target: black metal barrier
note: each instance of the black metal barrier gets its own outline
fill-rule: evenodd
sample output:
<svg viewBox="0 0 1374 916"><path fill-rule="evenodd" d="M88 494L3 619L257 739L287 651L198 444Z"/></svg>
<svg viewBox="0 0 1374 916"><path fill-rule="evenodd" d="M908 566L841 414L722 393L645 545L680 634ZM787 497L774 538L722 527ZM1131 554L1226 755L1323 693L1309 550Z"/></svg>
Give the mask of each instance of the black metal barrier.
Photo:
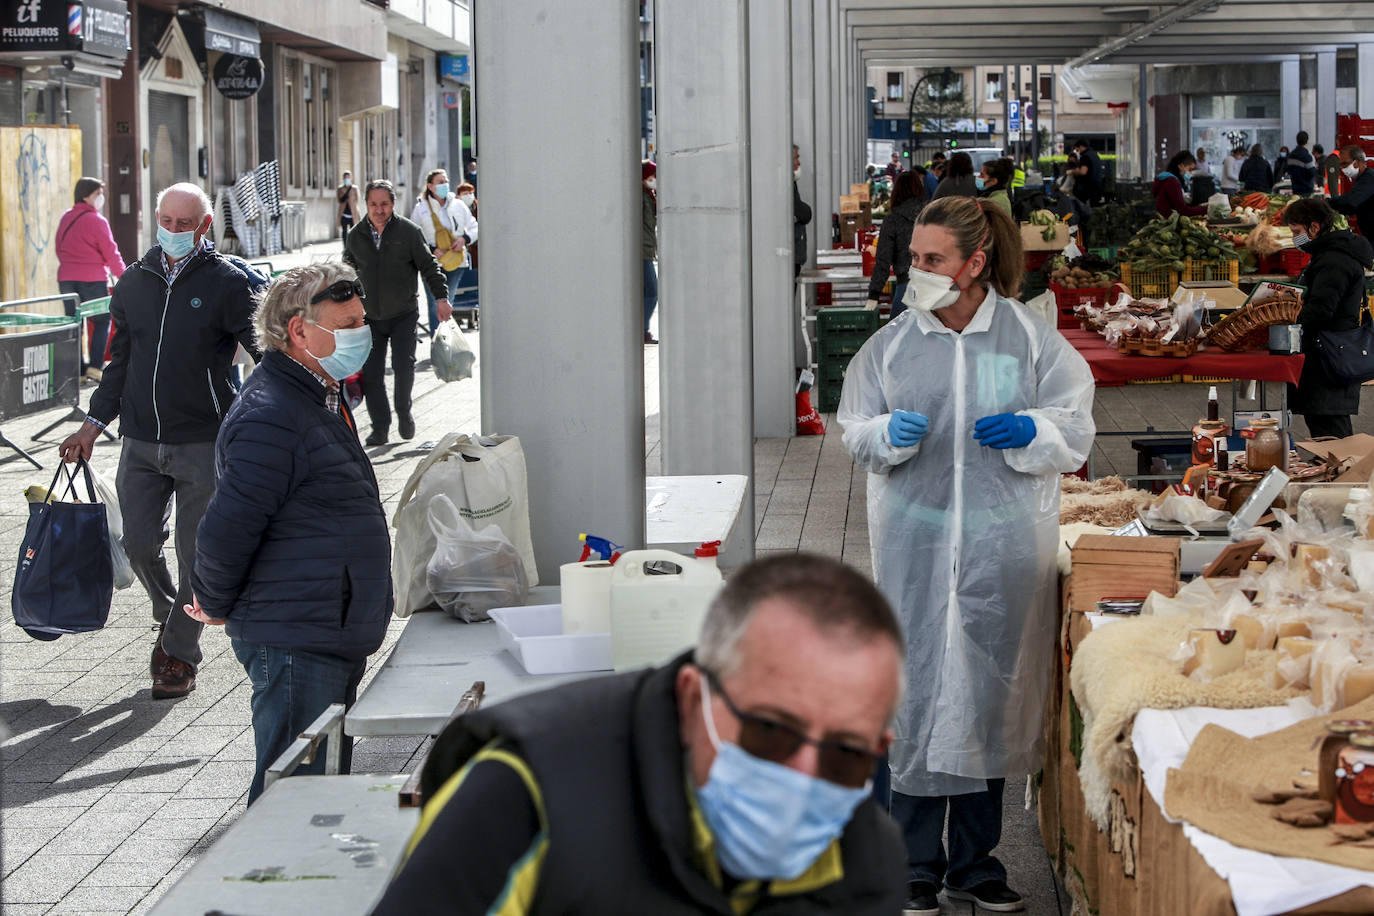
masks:
<svg viewBox="0 0 1374 916"><path fill-rule="evenodd" d="M80 305L73 293L5 302L0 302L0 336L0 422L27 416L66 405L79 413L82 318L35 314L24 309L43 302L72 300L73 307ZM0 432L0 445L7 446L40 469L42 464Z"/></svg>

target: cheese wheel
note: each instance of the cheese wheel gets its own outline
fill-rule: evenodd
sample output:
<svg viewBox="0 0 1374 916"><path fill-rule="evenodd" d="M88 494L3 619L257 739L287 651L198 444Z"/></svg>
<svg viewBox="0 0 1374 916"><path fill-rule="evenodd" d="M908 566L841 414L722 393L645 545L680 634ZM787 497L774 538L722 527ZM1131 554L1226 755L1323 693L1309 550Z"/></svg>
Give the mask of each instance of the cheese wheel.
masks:
<svg viewBox="0 0 1374 916"><path fill-rule="evenodd" d="M1184 676L1192 676L1196 673L1199 680L1208 681L1244 666L1246 646L1235 629L1206 629L1191 629L1188 639L1194 654L1184 663L1183 672Z"/></svg>
<svg viewBox="0 0 1374 916"><path fill-rule="evenodd" d="M1277 690L1292 686L1305 689L1310 687L1311 679L1311 654L1315 647L1314 641L1306 637L1284 637L1277 640L1276 653L1276 664L1274 685Z"/></svg>

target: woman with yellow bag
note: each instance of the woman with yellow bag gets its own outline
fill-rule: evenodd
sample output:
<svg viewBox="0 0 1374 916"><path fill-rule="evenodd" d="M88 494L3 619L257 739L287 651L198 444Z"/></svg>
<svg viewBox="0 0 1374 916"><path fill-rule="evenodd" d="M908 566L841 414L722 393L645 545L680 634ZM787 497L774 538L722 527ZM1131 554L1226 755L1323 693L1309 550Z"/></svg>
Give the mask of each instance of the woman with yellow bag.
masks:
<svg viewBox="0 0 1374 916"><path fill-rule="evenodd" d="M450 302L454 298L469 263L466 246L478 238L478 223L464 202L451 191L446 169L432 169L427 175L425 191L419 196L411 218L419 227L445 275ZM438 325L435 297L426 287L429 313L429 330L432 337Z"/></svg>

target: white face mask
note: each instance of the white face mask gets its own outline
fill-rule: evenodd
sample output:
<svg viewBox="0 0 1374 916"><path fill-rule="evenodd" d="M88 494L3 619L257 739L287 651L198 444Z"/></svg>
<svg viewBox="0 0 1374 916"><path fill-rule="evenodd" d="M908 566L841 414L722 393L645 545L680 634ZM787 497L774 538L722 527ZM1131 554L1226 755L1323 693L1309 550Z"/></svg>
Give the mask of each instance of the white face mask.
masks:
<svg viewBox="0 0 1374 916"><path fill-rule="evenodd" d="M644 181L645 186L650 190L656 190L656 177L651 176Z"/></svg>
<svg viewBox="0 0 1374 916"><path fill-rule="evenodd" d="M475 203L475 197L471 194L463 194L459 198L464 205L471 209Z"/></svg>
<svg viewBox="0 0 1374 916"><path fill-rule="evenodd" d="M926 271L912 267L909 272L908 285L902 301L908 308L925 311L932 311L950 306L958 299L960 292L950 277L945 275Z"/></svg>
<svg viewBox="0 0 1374 916"><path fill-rule="evenodd" d="M102 193L95 196L91 203L95 210L98 211L102 210L105 202L105 195Z"/></svg>
<svg viewBox="0 0 1374 916"><path fill-rule="evenodd" d="M800 180L801 174L801 169L798 165L793 171L794 180Z"/></svg>
<svg viewBox="0 0 1374 916"><path fill-rule="evenodd" d="M1344 175L1352 181L1356 179L1359 173L1359 171L1353 163L1345 167L1341 170Z"/></svg>

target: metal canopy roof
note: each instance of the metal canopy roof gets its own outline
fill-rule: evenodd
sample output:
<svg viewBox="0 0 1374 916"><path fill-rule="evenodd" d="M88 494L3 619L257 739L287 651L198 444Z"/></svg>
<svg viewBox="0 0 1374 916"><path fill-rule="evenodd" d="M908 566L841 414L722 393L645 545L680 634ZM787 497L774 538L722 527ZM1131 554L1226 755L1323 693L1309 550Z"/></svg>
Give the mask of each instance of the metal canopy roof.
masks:
<svg viewBox="0 0 1374 916"><path fill-rule="evenodd" d="M1092 58L1079 63L1121 64L1273 61L1374 42L1374 0L1355 2L1294 2L1290 0L1178 0L1174 2L1135 3L1092 0L967 0L962 4L934 7L913 5L912 0L839 0L839 25L862 61L870 65L927 65L1064 64L1088 54Z"/></svg>

